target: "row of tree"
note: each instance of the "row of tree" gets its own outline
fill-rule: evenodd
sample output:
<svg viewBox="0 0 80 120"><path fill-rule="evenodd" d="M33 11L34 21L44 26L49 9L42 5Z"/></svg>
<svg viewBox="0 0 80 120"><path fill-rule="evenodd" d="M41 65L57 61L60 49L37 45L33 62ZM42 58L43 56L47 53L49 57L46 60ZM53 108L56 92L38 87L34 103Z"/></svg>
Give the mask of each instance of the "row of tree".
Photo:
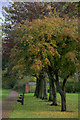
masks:
<svg viewBox="0 0 80 120"><path fill-rule="evenodd" d="M23 77L23 76L28 74L32 75L34 74L35 75L37 79L36 84L35 96L40 98L43 99L47 99L47 83L45 77L46 72L49 78L49 87L50 85L49 92L49 101L53 101L52 105L57 105L56 89L57 89L61 96L61 111L66 111L66 98L65 85L67 80L69 76L73 75L77 70L78 73L79 69L79 57L80 59L79 52L79 44L80 44L78 36L78 22L77 18L78 16L76 11L78 3L74 4L75 3L69 4L71 5L64 3L55 3L57 4L51 3L28 3L23 2L19 3L14 3L9 6L9 8L4 7L4 10L8 13L6 17L7 22L9 19L9 23L4 24L4 30L7 36L5 40L3 42L3 61L6 55L7 57L7 61L8 59L9 63L7 71L7 75L14 75L17 77ZM69 10L69 6L70 8L72 5L72 8L75 12L74 17L71 16L73 12ZM3 70L4 70L6 66L6 62L3 62ZM62 87L60 87L60 77L62 80ZM59 11L60 6L63 6L61 10ZM65 9L67 9L67 13L65 13ZM54 8L56 7L57 9Z"/></svg>

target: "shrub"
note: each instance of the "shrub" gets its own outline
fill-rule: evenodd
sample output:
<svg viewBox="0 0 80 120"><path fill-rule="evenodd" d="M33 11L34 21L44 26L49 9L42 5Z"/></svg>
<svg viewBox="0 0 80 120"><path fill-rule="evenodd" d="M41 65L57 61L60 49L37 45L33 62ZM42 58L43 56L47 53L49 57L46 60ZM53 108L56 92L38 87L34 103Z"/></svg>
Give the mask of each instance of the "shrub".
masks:
<svg viewBox="0 0 80 120"><path fill-rule="evenodd" d="M17 81L12 78L8 76L2 76L2 88L6 89L10 89L13 88L16 82L14 81Z"/></svg>
<svg viewBox="0 0 80 120"><path fill-rule="evenodd" d="M71 93L73 93L80 92L80 86L78 82L73 82L75 81L71 82L67 82L65 88L66 92ZM62 86L62 83L59 84Z"/></svg>

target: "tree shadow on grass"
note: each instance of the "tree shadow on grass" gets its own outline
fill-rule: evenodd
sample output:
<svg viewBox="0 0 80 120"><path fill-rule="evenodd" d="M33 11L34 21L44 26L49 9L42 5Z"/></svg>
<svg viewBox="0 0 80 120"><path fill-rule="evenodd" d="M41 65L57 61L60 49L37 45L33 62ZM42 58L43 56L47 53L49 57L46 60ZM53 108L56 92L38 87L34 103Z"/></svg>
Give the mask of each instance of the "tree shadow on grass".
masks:
<svg viewBox="0 0 80 120"><path fill-rule="evenodd" d="M47 100L42 100L42 99L38 102L50 102Z"/></svg>
<svg viewBox="0 0 80 120"><path fill-rule="evenodd" d="M66 112L67 113L68 112L69 113L74 112L76 111L71 111L67 110L67 111L55 110L49 110L47 111L59 112L63 112L61 113Z"/></svg>

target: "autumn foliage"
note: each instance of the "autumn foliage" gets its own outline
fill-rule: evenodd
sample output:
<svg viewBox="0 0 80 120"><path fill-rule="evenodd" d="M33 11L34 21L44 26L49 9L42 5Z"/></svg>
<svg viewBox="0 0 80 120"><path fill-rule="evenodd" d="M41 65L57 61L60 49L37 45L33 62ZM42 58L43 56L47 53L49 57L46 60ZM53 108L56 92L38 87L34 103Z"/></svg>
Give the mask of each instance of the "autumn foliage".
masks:
<svg viewBox="0 0 80 120"><path fill-rule="evenodd" d="M41 72L39 71L43 69L46 70L49 64L49 66L51 66L56 67L53 69L60 69L60 71L66 66L68 62L73 64L73 66L75 65L77 61L76 57L78 42L79 44L78 33L78 20L77 22L76 18L70 19L67 17L64 19L65 18L60 18L55 12L54 16L50 11L49 16L49 17L44 16L46 17L43 19L37 19L30 22L26 20L23 25L19 23L19 24L14 27L15 30L14 29L13 35L15 31L15 40L16 43L19 43L19 47L20 48L16 47L17 51L19 50L23 51L22 53L24 58L28 63L29 64L30 62L30 68L34 70L35 72L36 73ZM11 56L13 56L14 52L13 51ZM70 69L69 67L68 69ZM16 57L16 54L15 55Z"/></svg>

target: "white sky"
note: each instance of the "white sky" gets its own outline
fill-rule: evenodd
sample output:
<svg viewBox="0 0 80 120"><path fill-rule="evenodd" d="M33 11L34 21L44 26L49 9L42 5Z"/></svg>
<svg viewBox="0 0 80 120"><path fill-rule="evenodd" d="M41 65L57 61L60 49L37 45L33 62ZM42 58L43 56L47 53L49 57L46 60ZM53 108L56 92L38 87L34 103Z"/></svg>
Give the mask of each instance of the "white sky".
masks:
<svg viewBox="0 0 80 120"><path fill-rule="evenodd" d="M8 6L9 2L0 2L0 16L4 21L4 18L1 11L2 11L2 7L4 6ZM0 21L0 26L1 24L1 19Z"/></svg>

